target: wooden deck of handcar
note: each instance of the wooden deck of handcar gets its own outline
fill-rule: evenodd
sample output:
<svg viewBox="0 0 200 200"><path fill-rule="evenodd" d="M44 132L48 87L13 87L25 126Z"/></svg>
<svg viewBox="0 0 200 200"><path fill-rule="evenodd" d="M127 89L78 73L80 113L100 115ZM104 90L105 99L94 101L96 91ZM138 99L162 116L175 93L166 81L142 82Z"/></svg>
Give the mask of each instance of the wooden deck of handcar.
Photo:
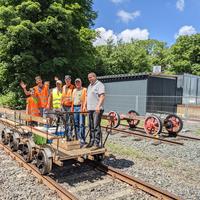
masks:
<svg viewBox="0 0 200 200"><path fill-rule="evenodd" d="M30 120L35 121L42 124L47 124L47 120L44 118L40 117L36 117L28 115L21 111L9 110L11 109L4 108L0 108L0 113L2 114L0 117L0 123L20 133L29 132L36 135L40 136L53 142L44 145L50 147L53 153L53 162L58 165L62 166L63 165L62 161L66 160L75 159L79 160L80 162L84 161L85 158L92 160L94 159L94 155L104 155L106 152L106 148L100 148L93 150L95 149L89 148L80 148L80 142L77 140L72 141L68 141L67 142L66 137L56 135L44 130L41 130L41 127L37 127L37 126L34 127L22 124L20 121L25 121ZM37 145L35 145L39 148L41 147ZM12 120L8 118L12 117Z"/></svg>

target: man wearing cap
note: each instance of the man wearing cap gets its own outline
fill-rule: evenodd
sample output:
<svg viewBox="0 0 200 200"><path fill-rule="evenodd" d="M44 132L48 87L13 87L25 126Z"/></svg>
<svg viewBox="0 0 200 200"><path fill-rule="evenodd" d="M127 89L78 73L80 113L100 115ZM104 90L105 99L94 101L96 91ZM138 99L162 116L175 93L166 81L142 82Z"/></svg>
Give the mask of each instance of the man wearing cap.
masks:
<svg viewBox="0 0 200 200"><path fill-rule="evenodd" d="M87 89L83 87L82 86L82 82L80 78L76 78L75 83L76 88L73 90L72 99L72 111L74 111L75 131L77 135L80 142L80 146L83 147L85 143L85 117L84 113L79 113L81 112L85 112L86 110L86 97Z"/></svg>
<svg viewBox="0 0 200 200"><path fill-rule="evenodd" d="M65 78L65 83L67 83L63 86L62 91L62 96L61 103L64 110L64 111L69 112L71 112L72 101L72 97L73 89L76 87L72 84L71 83L71 77L70 75L66 75ZM70 121L72 121L72 119L70 119L70 115L68 112L66 115L67 130L67 134L68 140L71 140L72 138L72 128L74 127L70 126Z"/></svg>
<svg viewBox="0 0 200 200"><path fill-rule="evenodd" d="M87 90L87 109L89 113L89 121L90 137L90 141L88 145L87 146L88 148L94 146L93 149L99 148L100 141L101 135L101 125L100 127L101 122L101 118L104 110L103 105L105 98L105 87L103 83L98 80L95 73L92 72L88 74L88 79L90 83Z"/></svg>
<svg viewBox="0 0 200 200"><path fill-rule="evenodd" d="M61 106L62 90L62 82L61 80L57 80L56 83L56 87L52 89L52 90L49 97L48 102L47 108L50 109L52 108L54 110L61 110Z"/></svg>

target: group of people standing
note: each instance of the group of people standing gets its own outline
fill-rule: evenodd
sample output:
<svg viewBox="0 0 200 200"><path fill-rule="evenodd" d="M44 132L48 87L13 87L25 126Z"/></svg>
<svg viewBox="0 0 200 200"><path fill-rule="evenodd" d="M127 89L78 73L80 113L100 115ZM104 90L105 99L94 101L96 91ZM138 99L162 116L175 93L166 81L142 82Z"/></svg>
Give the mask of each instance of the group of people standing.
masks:
<svg viewBox="0 0 200 200"><path fill-rule="evenodd" d="M90 83L88 88L82 87L82 81L79 77L75 79L75 86L71 82L71 76L66 74L65 79L65 86L62 85L62 81L55 77L56 87L50 90L49 87L49 82L43 82L40 76L35 77L36 86L27 90L26 85L23 81L20 84L25 93L28 97L26 111L28 115L46 117L49 110L53 111L58 110L66 112L66 118L67 136L68 140L72 140L72 127L70 124L70 119L71 113L73 113L75 128L76 133L80 142L82 148L85 144L85 114L88 113L88 118L90 133L90 140L86 147L98 148L100 145L101 129L100 124L102 115L104 110L103 107L105 96L105 88L103 83L98 80L95 73L92 72L88 74L88 79Z"/></svg>

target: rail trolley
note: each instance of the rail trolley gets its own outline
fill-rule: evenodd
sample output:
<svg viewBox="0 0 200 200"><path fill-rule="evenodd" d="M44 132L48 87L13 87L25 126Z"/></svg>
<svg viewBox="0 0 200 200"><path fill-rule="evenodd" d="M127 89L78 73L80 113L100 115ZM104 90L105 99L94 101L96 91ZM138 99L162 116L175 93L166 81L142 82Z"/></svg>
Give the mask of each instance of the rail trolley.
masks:
<svg viewBox="0 0 200 200"><path fill-rule="evenodd" d="M143 123L142 125L144 130L147 134L154 135L158 135L162 132L163 128L164 127L168 134L172 136L176 136L181 131L183 127L183 123L182 119L178 116L174 114L168 114L165 118L161 119L158 115L152 114L150 114L146 116L139 116L139 115L136 111L132 110L130 110L126 115L124 114L119 115L118 113L114 111L110 111L108 114L109 117L112 117L113 120L110 122L114 123L112 125L113 128L117 128L120 125L121 121L126 121L129 127L129 128L133 129L137 128L138 124L142 121Z"/></svg>
<svg viewBox="0 0 200 200"><path fill-rule="evenodd" d="M0 122L3 126L0 132L0 140L4 145L8 145L11 150L17 152L23 157L26 162L30 162L36 165L39 170L41 174L47 174L51 172L53 163L59 166L63 166L63 161L73 159L83 162L87 159L100 161L108 154L105 145L107 139L110 132L111 128L108 127L106 136L103 142L102 136L100 141L101 146L97 149L89 148L80 148L80 143L76 135L72 141L67 141L66 132L66 127L62 131L60 127L64 125L65 121L65 117L66 113L60 112L50 113L55 115L55 127L48 128L44 126L50 124L46 118L38 117L33 116L25 114L25 112L12 110L5 108L0 108ZM39 126L28 125L27 122L28 121L38 122ZM114 118L110 117L110 122L108 126L112 126ZM71 111L70 115L74 115ZM89 130L87 134L88 136Z"/></svg>

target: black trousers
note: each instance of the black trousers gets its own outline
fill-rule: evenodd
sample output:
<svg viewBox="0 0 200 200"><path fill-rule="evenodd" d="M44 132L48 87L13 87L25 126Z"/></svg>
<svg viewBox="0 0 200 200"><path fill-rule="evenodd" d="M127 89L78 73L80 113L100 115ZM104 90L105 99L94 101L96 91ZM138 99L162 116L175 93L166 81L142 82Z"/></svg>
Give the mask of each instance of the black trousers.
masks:
<svg viewBox="0 0 200 200"><path fill-rule="evenodd" d="M89 113L89 122L90 138L90 143L92 144L99 145L101 136L102 132L101 134L101 118L104 111L105 110L100 110L100 112L98 113L93 110L88 111Z"/></svg>

